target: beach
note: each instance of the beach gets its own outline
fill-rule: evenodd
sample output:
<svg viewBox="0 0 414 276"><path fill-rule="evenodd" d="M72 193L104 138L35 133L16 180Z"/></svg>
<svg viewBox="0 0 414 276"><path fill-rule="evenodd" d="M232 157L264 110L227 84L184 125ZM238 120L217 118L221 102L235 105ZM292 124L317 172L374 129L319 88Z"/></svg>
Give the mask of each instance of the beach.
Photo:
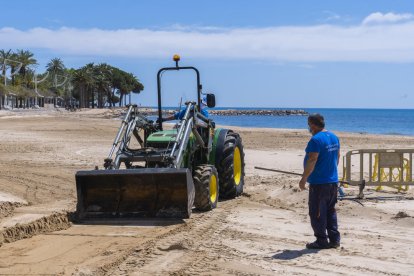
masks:
<svg viewBox="0 0 414 276"><path fill-rule="evenodd" d="M307 191L298 190L299 177L256 170L254 165L302 173L304 149L311 135L304 129L285 129L229 127L241 134L245 150L246 170L244 194L234 200L220 201L217 208L209 212L194 212L190 218L180 221L162 220L121 221L104 224L78 224L71 221L71 214L76 208L75 172L79 170L92 169L97 165L101 169L120 124L119 110L93 109L71 112L59 109L31 111L0 111L0 233L0 274L150 275L280 275L329 275L336 274L359 275L412 275L414 271L414 187L404 194L390 188L380 193L368 187L365 192L371 196L387 196L393 199L362 200L363 205L351 200L340 201L337 206L342 239L340 248L318 251L305 249L305 244L314 240L307 209ZM382 149L414 148L414 136L337 132L342 144L341 153L361 148ZM348 195L357 195L358 187L344 188ZM342 161L338 167L342 176Z"/></svg>

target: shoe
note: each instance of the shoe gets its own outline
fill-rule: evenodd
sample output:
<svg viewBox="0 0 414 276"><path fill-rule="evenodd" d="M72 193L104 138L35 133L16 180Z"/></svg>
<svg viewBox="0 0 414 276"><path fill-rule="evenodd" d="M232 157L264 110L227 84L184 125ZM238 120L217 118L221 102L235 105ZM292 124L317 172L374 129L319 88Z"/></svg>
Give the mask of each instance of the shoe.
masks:
<svg viewBox="0 0 414 276"><path fill-rule="evenodd" d="M329 248L331 248L335 249L340 247L340 243L338 242L330 242L329 244Z"/></svg>
<svg viewBox="0 0 414 276"><path fill-rule="evenodd" d="M330 244L322 244L316 241L315 242L309 243L306 244L306 248L309 249L326 249L330 248L329 245Z"/></svg>

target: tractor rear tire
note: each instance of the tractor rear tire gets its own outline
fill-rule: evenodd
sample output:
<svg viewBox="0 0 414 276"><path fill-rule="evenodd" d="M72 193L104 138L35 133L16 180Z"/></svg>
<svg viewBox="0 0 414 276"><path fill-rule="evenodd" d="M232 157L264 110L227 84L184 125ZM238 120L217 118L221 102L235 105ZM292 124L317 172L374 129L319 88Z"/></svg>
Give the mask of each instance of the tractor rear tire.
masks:
<svg viewBox="0 0 414 276"><path fill-rule="evenodd" d="M245 172L244 151L243 147L242 140L239 134L234 132L230 130L225 137L224 142L223 149L221 155L221 159L217 167L219 175L220 183L220 197L226 199L232 199L239 196L243 193L244 179Z"/></svg>
<svg viewBox="0 0 414 276"><path fill-rule="evenodd" d="M194 206L200 211L208 211L213 209L217 207L217 205L219 194L219 186L218 175L217 171L215 167L211 165L200 165L195 168L193 179L194 180L195 192Z"/></svg>

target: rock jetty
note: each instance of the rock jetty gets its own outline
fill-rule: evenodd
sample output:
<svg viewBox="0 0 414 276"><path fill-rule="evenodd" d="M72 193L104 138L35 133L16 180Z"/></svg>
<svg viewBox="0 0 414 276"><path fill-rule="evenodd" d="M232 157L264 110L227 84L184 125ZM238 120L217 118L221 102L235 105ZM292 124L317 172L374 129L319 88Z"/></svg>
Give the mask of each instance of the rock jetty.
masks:
<svg viewBox="0 0 414 276"><path fill-rule="evenodd" d="M208 110L209 114L213 115L226 116L240 116L245 115L249 116L253 115L260 116L281 116L298 115L300 116L305 115L309 115L307 114L309 113L304 110L290 110L280 109L276 110L270 109L245 110L237 110L232 109L228 110Z"/></svg>
<svg viewBox="0 0 414 276"><path fill-rule="evenodd" d="M252 115L259 116L305 116L309 114L305 110L297 109L254 109L240 110L236 109L216 110L208 109L209 115L224 116L254 116ZM147 116L154 115L158 115L157 110L153 109L146 109L140 112ZM171 110L164 110L162 114L173 114L177 111Z"/></svg>

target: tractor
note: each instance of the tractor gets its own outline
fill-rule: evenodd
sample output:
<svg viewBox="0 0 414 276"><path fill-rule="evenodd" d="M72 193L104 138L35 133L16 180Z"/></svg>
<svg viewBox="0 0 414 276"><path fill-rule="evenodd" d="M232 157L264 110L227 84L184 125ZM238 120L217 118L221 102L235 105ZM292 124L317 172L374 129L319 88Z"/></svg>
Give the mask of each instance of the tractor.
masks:
<svg viewBox="0 0 414 276"><path fill-rule="evenodd" d="M77 192L77 215L79 219L100 218L162 217L179 218L189 218L194 208L200 211L208 211L217 207L218 199L232 199L242 194L244 183L244 153L242 140L239 134L229 129L216 128L214 121L201 113L202 103L201 99L205 96L207 108L215 108L215 94L202 94L199 69L191 66L179 66L180 56L174 55L175 66L162 68L158 71L157 78L158 106L156 122L143 115L137 105L130 105L123 119L109 154L104 161L104 168L77 172L75 176ZM190 70L195 71L196 81L196 98L192 101L187 101L182 109L183 115L175 125L164 128L161 81L161 77L164 72Z"/></svg>

